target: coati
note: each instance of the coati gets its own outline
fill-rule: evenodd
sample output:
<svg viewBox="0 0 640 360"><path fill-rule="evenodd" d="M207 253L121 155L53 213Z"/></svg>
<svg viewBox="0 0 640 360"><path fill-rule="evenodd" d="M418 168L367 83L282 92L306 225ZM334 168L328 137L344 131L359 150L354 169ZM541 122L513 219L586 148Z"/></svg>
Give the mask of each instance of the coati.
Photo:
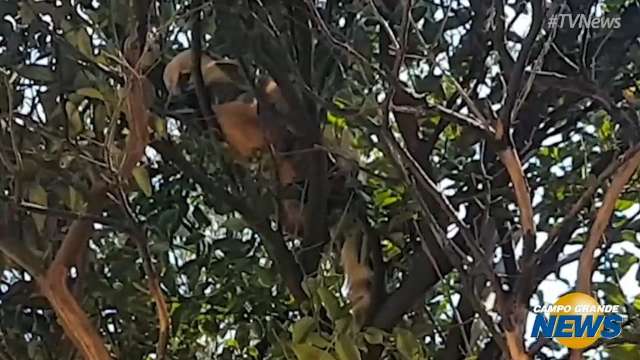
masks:
<svg viewBox="0 0 640 360"><path fill-rule="evenodd" d="M292 155L282 154L292 150L290 146L292 134L283 126L283 122L268 122L259 116L259 102L243 72L239 62L227 59L215 59L208 55L203 55L201 67L204 82L213 98L211 107L223 137L235 159L241 162L251 161L258 153L267 154L273 152L279 186L284 189L291 187L303 179ZM177 54L165 67L163 79L170 96L178 98L193 92L193 55L190 49ZM281 215L280 220L285 231L293 235L301 235L303 230L303 208L298 198L284 198L280 200ZM277 84L272 79L266 79L257 85L262 99L267 103L261 106L267 106L282 116L286 116L290 109L283 97Z"/></svg>
<svg viewBox="0 0 640 360"><path fill-rule="evenodd" d="M276 82L271 79L265 79L256 85L257 95L244 75L240 64L234 60L216 59L208 55L203 55L201 69L205 86L209 89L214 101L211 107L221 131L223 137L235 159L243 162L250 161L257 153L272 153L276 165L278 184L281 189L279 196L280 212L279 221L284 231L294 237L301 236L304 231L304 209L297 183L304 180L303 166L297 163L296 156L289 153L295 150L295 135L286 129L286 122L281 119L290 115L290 108L283 96ZM352 310L357 322L361 324L367 315L371 304L371 284L372 272L360 255L362 244L362 225L358 226L351 226L344 236L345 240L341 250L341 261L346 277L347 297L352 305ZM192 69L193 65L193 55L191 50L185 50L174 57L165 69L163 79L170 96L179 97L193 89Z"/></svg>

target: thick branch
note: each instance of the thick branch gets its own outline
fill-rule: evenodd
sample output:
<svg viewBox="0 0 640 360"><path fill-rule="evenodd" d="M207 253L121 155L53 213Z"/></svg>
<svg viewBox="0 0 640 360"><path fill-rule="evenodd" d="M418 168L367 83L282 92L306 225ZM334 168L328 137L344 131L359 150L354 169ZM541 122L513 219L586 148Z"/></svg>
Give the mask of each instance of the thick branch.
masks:
<svg viewBox="0 0 640 360"><path fill-rule="evenodd" d="M107 360L111 359L103 341L86 314L67 286L68 270L66 267L52 265L45 277L40 277L36 278L39 288L43 295L47 298L54 310L66 334L81 353L85 359L98 360Z"/></svg>
<svg viewBox="0 0 640 360"><path fill-rule="evenodd" d="M432 287L440 280L435 269L431 264L426 254L422 251L417 251L410 259L411 266L407 272L408 275L400 287L381 305L372 321L372 326L382 329L388 330L394 327L401 318L404 313L411 307ZM439 270L443 273L447 273L451 271L452 267L445 254L438 246L436 241L424 239L425 243L429 244L429 250L437 261Z"/></svg>
<svg viewBox="0 0 640 360"><path fill-rule="evenodd" d="M41 291L51 304L65 332L86 359L106 360L110 358L103 341L78 302L71 292L67 284L70 267L81 262L88 249L88 241L93 229L93 221L86 219L77 219L71 225L58 251L45 276L37 277L36 281ZM88 203L87 213L94 214L102 209L106 200L107 186L103 183L98 183L93 186Z"/></svg>
<svg viewBox="0 0 640 360"><path fill-rule="evenodd" d="M506 18L504 10L505 5L503 0L494 0L494 6L496 9L496 30L493 34L493 48L498 52L502 69L508 73L512 73L514 62L507 49L505 35L509 29L505 29L505 22Z"/></svg>
<svg viewBox="0 0 640 360"><path fill-rule="evenodd" d="M517 288L519 293L512 295L505 295L505 299L499 308L503 317L505 342L512 360L527 360L531 358L524 348L524 337L527 308L527 303L529 288L526 284L532 276L533 267L528 267L525 271L525 276L520 280L521 284ZM533 218L533 210L528 187L521 164L515 149L510 146L498 153L499 157L506 168L513 184L517 203L520 210L521 225L523 232L523 246L525 259L530 257L535 250L535 226Z"/></svg>
<svg viewBox="0 0 640 360"><path fill-rule="evenodd" d="M523 339L524 331L520 331L519 329L512 330L514 331L505 330L505 339L506 343L510 356L512 360L530 360L530 357L527 353L524 348Z"/></svg>
<svg viewBox="0 0 640 360"><path fill-rule="evenodd" d="M328 206L327 202L329 189L328 174L328 161L327 154L323 151L315 151L303 155L308 157L310 167L308 185L308 196L309 198L304 215L304 237L302 241L302 248L297 256L305 274L310 274L316 271L319 263L324 245L329 241L328 222Z"/></svg>

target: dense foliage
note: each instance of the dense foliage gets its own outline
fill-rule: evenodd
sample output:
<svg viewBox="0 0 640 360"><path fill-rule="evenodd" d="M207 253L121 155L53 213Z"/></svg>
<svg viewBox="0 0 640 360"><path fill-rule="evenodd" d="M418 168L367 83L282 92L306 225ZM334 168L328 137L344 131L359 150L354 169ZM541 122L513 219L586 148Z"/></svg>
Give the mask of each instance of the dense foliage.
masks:
<svg viewBox="0 0 640 360"><path fill-rule="evenodd" d="M295 0L189 0L0 0L0 360L37 359L270 359L555 359L569 356L568 350L553 342L527 336L529 306L554 302L561 293L574 289L594 294L601 303L623 305L625 321L622 337L587 348L585 358L638 359L640 352L640 269L640 182L636 173L640 159L640 4L636 1L567 0L563 8L558 2L510 0ZM252 85L267 76L276 80L295 116L286 120L305 157L304 236L291 236L280 227L278 195L269 155L249 164L233 159L202 101L215 101L215 89L204 89L196 82L188 97L170 100L163 78L164 65L185 48L240 61ZM363 259L371 269L371 306L362 324L350 314L339 244L346 235L363 239ZM615 29L550 27L546 20L559 12L620 16L621 26Z"/></svg>

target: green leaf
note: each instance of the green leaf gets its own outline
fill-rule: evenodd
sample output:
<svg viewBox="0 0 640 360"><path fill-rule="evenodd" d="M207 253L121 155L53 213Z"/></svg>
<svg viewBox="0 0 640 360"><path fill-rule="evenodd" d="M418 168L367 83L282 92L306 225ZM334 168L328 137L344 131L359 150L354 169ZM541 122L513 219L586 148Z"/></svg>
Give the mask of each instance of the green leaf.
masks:
<svg viewBox="0 0 640 360"><path fill-rule="evenodd" d="M346 127L347 121L344 117L339 116L330 112L327 112L327 122L332 125L338 128Z"/></svg>
<svg viewBox="0 0 640 360"><path fill-rule="evenodd" d="M258 283L266 288L270 288L271 287L276 283L276 279L275 278L272 270L261 267L257 270L258 279Z"/></svg>
<svg viewBox="0 0 640 360"><path fill-rule="evenodd" d="M82 212L84 209L84 203L82 195L74 188L70 186L68 188L68 205L69 209L75 212Z"/></svg>
<svg viewBox="0 0 640 360"><path fill-rule="evenodd" d="M617 211L623 211L627 210L632 207L636 204L636 201L621 199L619 199L616 201L615 208Z"/></svg>
<svg viewBox="0 0 640 360"><path fill-rule="evenodd" d="M179 219L180 210L175 207L174 208L170 208L166 210L161 213L158 220L158 224L162 227L165 232L167 236L171 237L177 228L178 223Z"/></svg>
<svg viewBox="0 0 640 360"><path fill-rule="evenodd" d="M445 95L445 99L449 99L452 95L456 93L457 90L455 85L454 80L451 76L444 76L442 79L442 88Z"/></svg>
<svg viewBox="0 0 640 360"><path fill-rule="evenodd" d="M307 344L294 344L292 348L298 360L335 360L335 358L329 353L323 350L319 349Z"/></svg>
<svg viewBox="0 0 640 360"><path fill-rule="evenodd" d="M318 288L318 294L322 303L325 308L330 319L335 320L339 317L340 307L338 299L333 292L332 292L327 288L323 286Z"/></svg>
<svg viewBox="0 0 640 360"><path fill-rule="evenodd" d="M49 67L38 65L23 65L16 70L18 74L25 78L32 80L38 83L51 83L56 80L55 75Z"/></svg>
<svg viewBox="0 0 640 360"><path fill-rule="evenodd" d="M236 217L232 217L222 222L222 227L226 228L233 231L239 232L247 228L248 226L246 222L241 218Z"/></svg>
<svg viewBox="0 0 640 360"><path fill-rule="evenodd" d="M294 324L293 324L291 332L292 332L292 341L297 344L297 343L301 343L305 341L310 333L312 332L315 326L316 322L314 318L310 317L303 317Z"/></svg>
<svg viewBox="0 0 640 360"><path fill-rule="evenodd" d="M72 101L67 101L65 104L65 110L67 115L68 123L68 135L73 138L81 133L83 129L83 125L80 113L78 108Z"/></svg>
<svg viewBox="0 0 640 360"><path fill-rule="evenodd" d="M319 334L314 332L309 335L306 341L308 343L320 348L327 348L331 345L329 341Z"/></svg>
<svg viewBox="0 0 640 360"><path fill-rule="evenodd" d="M612 138L614 130L614 126L613 122L609 116L605 114L604 113L602 123L599 129L598 130L598 136L599 136L601 140L606 140Z"/></svg>
<svg viewBox="0 0 640 360"><path fill-rule="evenodd" d="M89 87L85 87L77 90L76 91L77 94L86 97L100 100L104 101L104 97L102 93L98 90L94 88Z"/></svg>
<svg viewBox="0 0 640 360"><path fill-rule="evenodd" d="M167 121L164 119L158 116L153 115L152 118L151 125L157 138L161 139L166 138L167 134L167 126L166 128Z"/></svg>
<svg viewBox="0 0 640 360"><path fill-rule="evenodd" d="M636 344L628 343L620 344L613 347L608 351L610 359L621 360L640 360L640 347Z"/></svg>
<svg viewBox="0 0 640 360"><path fill-rule="evenodd" d="M384 333L382 330L375 328L369 327L365 330L364 335L364 337L367 342L367 343L376 345L377 344L383 344L384 340Z"/></svg>
<svg viewBox="0 0 640 360"><path fill-rule="evenodd" d="M42 186L38 184L33 184L28 191L28 196L29 202L43 207L47 207L48 203L48 198L46 190ZM46 215L42 214L32 213L32 217L35 223L37 229L40 234L43 232L46 220Z"/></svg>
<svg viewBox="0 0 640 360"><path fill-rule="evenodd" d="M400 197L395 194L391 189L385 189L383 190L379 190L374 193L374 201L378 207L383 208L391 205L399 201Z"/></svg>
<svg viewBox="0 0 640 360"><path fill-rule="evenodd" d="M338 359L343 360L361 360L360 352L352 338L345 334L341 334L338 338L336 342L336 352L338 356Z"/></svg>
<svg viewBox="0 0 640 360"><path fill-rule="evenodd" d="M396 344L397 348L400 353L404 358L409 360L418 358L420 351L420 346L417 339L413 333L409 330L400 328L396 328L394 332L396 337Z"/></svg>
<svg viewBox="0 0 640 360"><path fill-rule="evenodd" d="M89 58L93 58L93 51L90 36L84 28L82 28L69 34L68 37L69 42L73 45L85 56Z"/></svg>
<svg viewBox="0 0 640 360"><path fill-rule="evenodd" d="M152 195L152 188L148 172L145 167L137 167L132 170L132 174L138 186L148 198Z"/></svg>

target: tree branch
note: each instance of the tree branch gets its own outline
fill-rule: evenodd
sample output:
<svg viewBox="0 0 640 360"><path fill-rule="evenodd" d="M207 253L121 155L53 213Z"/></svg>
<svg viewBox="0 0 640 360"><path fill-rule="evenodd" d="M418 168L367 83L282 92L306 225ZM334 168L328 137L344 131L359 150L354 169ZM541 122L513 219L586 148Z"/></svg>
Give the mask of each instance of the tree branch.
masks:
<svg viewBox="0 0 640 360"><path fill-rule="evenodd" d="M640 165L640 151L626 161L617 171L612 180L611 184L604 197L602 205L597 212L586 242L581 253L578 265L578 275L577 279L576 290L586 294L591 295L592 285L591 281L594 268L594 256L596 249L600 247L604 232L608 226L618 198L623 191L625 186L636 171ZM570 359L575 360L582 358L582 349L575 349L571 351Z"/></svg>
<svg viewBox="0 0 640 360"><path fill-rule="evenodd" d="M140 256L143 262L143 267L146 274L149 291L156 306L156 312L158 319L158 325L159 331L156 346L156 359L161 360L166 359L167 353L167 349L171 328L171 321L164 295L160 286L160 279L158 273L154 267L148 247L148 240L141 231L137 231L133 235Z"/></svg>
<svg viewBox="0 0 640 360"><path fill-rule="evenodd" d="M68 273L68 269L64 267L52 266L49 270L46 277L39 277L35 278L41 292L48 300L55 311L58 318L66 334L82 354L85 359L100 360L107 360L111 359L103 341L86 314L67 286Z"/></svg>
<svg viewBox="0 0 640 360"><path fill-rule="evenodd" d="M88 241L93 229L93 221L86 219L77 219L71 225L58 251L45 276L36 277L36 281L41 291L50 303L59 319L64 330L74 344L86 359L107 360L110 356L100 336L91 323L87 315L71 292L67 284L69 268L80 263L88 250ZM102 209L106 200L107 188L106 184L100 182L93 185L88 201L87 213L94 214Z"/></svg>
<svg viewBox="0 0 640 360"><path fill-rule="evenodd" d="M535 250L535 225L533 217L534 214L530 196L529 189L521 163L515 148L508 147L498 152L498 156L505 167L511 179L514 189L517 204L520 210L520 218L523 234L523 258L527 258L531 256Z"/></svg>
<svg viewBox="0 0 640 360"><path fill-rule="evenodd" d="M537 257L542 258L556 245L559 235L568 222L572 221L590 200L602 182L609 177L628 159L640 151L640 144L637 144L628 149L619 161L615 161L609 164L606 169L599 174L598 175L595 181L591 182L587 188L576 201L572 203L562 221L553 228L549 233L548 238L536 254ZM561 246L565 244L560 244Z"/></svg>
<svg viewBox="0 0 640 360"><path fill-rule="evenodd" d="M210 95L204 81L202 71L202 35L201 14L202 0L194 0L192 4L192 10L194 13L194 20L192 30L192 71L197 99L200 110L205 119L204 120L205 124L209 123L213 129L217 129L217 125L213 111L211 107Z"/></svg>
<svg viewBox="0 0 640 360"><path fill-rule="evenodd" d="M591 280L594 264L594 254L596 249L600 246L602 238L615 208L615 204L618 198L623 191L625 186L640 165L640 151L627 160L617 171L612 180L611 184L604 197L603 202L597 213L589 234L589 236L583 248L579 262L576 290L587 294L591 294Z"/></svg>
<svg viewBox="0 0 640 360"><path fill-rule="evenodd" d="M270 256L274 261L279 274L284 280L287 287L296 301L301 303L308 298L302 287L303 274L292 253L288 248L281 234L272 229L269 219L255 213L251 207L240 199L227 192L225 188L203 173L182 156L180 149L165 141L156 141L151 145L161 155L164 160L170 162L201 187L204 193L219 202L225 203L242 215L244 219L261 237L264 241L264 245Z"/></svg>
<svg viewBox="0 0 640 360"><path fill-rule="evenodd" d="M533 12L531 25L509 77L507 95L504 105L500 110L500 121L498 125L502 125L503 130L502 135L508 138L508 134L513 116L512 112L519 94L524 76L526 65L537 36L542 27L544 16L544 0L531 0Z"/></svg>

